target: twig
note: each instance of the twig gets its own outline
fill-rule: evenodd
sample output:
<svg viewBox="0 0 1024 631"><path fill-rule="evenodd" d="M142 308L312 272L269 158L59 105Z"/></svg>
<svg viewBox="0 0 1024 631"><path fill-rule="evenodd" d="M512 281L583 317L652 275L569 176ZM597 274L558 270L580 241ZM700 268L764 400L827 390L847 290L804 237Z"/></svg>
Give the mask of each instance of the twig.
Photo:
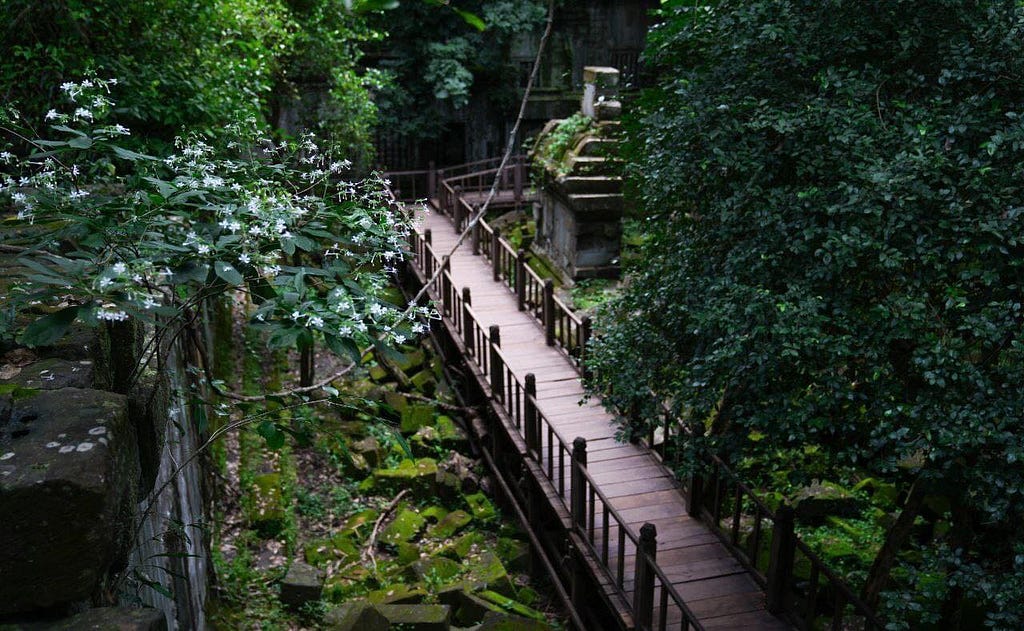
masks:
<svg viewBox="0 0 1024 631"><path fill-rule="evenodd" d="M395 508L401 499L410 492L409 489L403 489L388 505L382 512L376 521L362 556L363 562L368 558L373 564L374 570L376 573L377 566L373 551L379 532L380 527L383 522Z"/></svg>

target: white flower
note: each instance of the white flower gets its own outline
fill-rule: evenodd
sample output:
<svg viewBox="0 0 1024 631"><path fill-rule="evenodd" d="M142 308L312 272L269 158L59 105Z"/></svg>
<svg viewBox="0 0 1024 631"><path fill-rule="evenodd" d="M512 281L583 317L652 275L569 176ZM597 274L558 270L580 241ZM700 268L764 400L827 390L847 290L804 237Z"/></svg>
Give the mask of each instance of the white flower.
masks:
<svg viewBox="0 0 1024 631"><path fill-rule="evenodd" d="M72 199L76 199L83 198L89 195L89 192L84 190L75 190L70 193L69 196Z"/></svg>
<svg viewBox="0 0 1024 631"><path fill-rule="evenodd" d="M93 113L86 108L80 107L75 110L74 115L77 118L85 119L89 120L93 120Z"/></svg>
<svg viewBox="0 0 1024 631"><path fill-rule="evenodd" d="M113 267L113 271L118 274L124 274L127 270L126 264L123 262L117 262Z"/></svg>
<svg viewBox="0 0 1024 631"><path fill-rule="evenodd" d="M323 319L318 316L310 316L308 323L309 325L315 327L322 327L324 323Z"/></svg>
<svg viewBox="0 0 1024 631"><path fill-rule="evenodd" d="M238 259L241 263L245 264L249 264L251 262L251 258L249 254L243 252L243 253L239 255Z"/></svg>
<svg viewBox="0 0 1024 631"><path fill-rule="evenodd" d="M398 333L395 333L393 337L396 344L402 344L406 339L407 338L403 335Z"/></svg>
<svg viewBox="0 0 1024 631"><path fill-rule="evenodd" d="M54 109L50 109L46 114L44 118L46 119L44 120L50 120L55 119L59 117L59 113L55 110Z"/></svg>
<svg viewBox="0 0 1024 631"><path fill-rule="evenodd" d="M201 255L207 255L210 251L210 246L205 244L197 244L197 252Z"/></svg>
<svg viewBox="0 0 1024 631"><path fill-rule="evenodd" d="M128 314L124 311L115 311L104 309L99 309L96 314L96 318L99 320L114 321L123 321L128 319Z"/></svg>

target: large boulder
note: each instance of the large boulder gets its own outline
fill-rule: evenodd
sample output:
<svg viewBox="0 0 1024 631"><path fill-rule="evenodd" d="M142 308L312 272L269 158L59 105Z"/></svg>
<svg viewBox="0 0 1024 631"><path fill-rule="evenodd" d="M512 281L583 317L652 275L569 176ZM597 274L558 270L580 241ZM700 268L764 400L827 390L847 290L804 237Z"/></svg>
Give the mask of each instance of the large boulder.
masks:
<svg viewBox="0 0 1024 631"><path fill-rule="evenodd" d="M326 615L324 620L325 628L334 631L388 631L391 623L377 609L367 602L352 602L341 606L331 611Z"/></svg>
<svg viewBox="0 0 1024 631"><path fill-rule="evenodd" d="M168 627L165 615L161 610L147 608L102 607L88 610L79 614L51 624L27 627L24 631L166 631Z"/></svg>
<svg viewBox="0 0 1024 631"><path fill-rule="evenodd" d="M128 417L126 397L118 394L88 389L68 388L40 392L24 398L7 397L0 407L0 576L17 580L0 580L0 615L55 606L89 598L108 571L124 563L130 544L134 509L140 473L136 436Z"/></svg>

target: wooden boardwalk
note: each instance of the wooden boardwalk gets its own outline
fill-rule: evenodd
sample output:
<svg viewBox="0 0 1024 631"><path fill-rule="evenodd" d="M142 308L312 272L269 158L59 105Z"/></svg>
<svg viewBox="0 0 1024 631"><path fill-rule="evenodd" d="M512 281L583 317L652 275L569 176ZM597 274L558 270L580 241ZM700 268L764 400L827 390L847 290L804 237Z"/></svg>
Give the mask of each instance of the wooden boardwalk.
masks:
<svg viewBox="0 0 1024 631"><path fill-rule="evenodd" d="M491 264L480 255L473 255L468 241L450 258L450 273L457 292L470 287L473 312L480 327L500 326L500 349L506 366L520 383L531 372L537 380L537 408L551 426L570 442L578 436L586 439L587 469L592 480L635 537L644 523L653 523L657 530L657 564L702 626L707 629L788 629L793 628L765 610L765 597L759 585L704 524L688 515L685 499L670 472L644 447L615 441L612 419L597 399L585 400L578 372L563 353L545 343L545 332L528 311L519 311L516 297L503 282L494 282ZM449 253L457 238L448 216L421 208L418 234L430 230L432 247L438 258ZM622 540L613 523L604 534L599 514L591 523L595 541L604 541L613 559ZM621 591L632 595L635 555L626 548L621 575ZM678 610L666 613L667 628L678 630L682 613ZM560 468L570 466L559 460Z"/></svg>

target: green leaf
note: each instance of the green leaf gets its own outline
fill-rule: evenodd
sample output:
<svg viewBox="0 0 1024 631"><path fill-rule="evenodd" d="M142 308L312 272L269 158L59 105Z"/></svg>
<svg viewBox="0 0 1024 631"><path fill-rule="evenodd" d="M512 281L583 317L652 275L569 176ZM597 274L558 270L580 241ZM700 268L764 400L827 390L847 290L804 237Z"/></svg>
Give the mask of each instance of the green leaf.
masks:
<svg viewBox="0 0 1024 631"><path fill-rule="evenodd" d="M465 22L482 32L487 29L486 23L478 16L470 12L453 7L453 9Z"/></svg>
<svg viewBox="0 0 1024 631"><path fill-rule="evenodd" d="M228 283L234 286L238 286L244 284L244 277L230 264L223 261L214 261L214 268L216 275Z"/></svg>
<svg viewBox="0 0 1024 631"><path fill-rule="evenodd" d="M257 433L265 439L268 448L274 450L280 449L285 444L286 435L276 424L270 421L264 421L257 426Z"/></svg>
<svg viewBox="0 0 1024 631"><path fill-rule="evenodd" d="M45 316L36 320L27 326L20 339L21 343L31 347L46 346L51 345L64 336L68 329L78 316L81 307L73 306Z"/></svg>
<svg viewBox="0 0 1024 631"><path fill-rule="evenodd" d="M324 334L325 343L330 350L339 356L348 358L354 363L359 364L361 357L361 352L359 346L350 338L340 337L332 335Z"/></svg>
<svg viewBox="0 0 1024 631"><path fill-rule="evenodd" d="M92 139L86 136L79 136L71 139L68 143L69 146L80 149L86 149L90 148L93 144Z"/></svg>

